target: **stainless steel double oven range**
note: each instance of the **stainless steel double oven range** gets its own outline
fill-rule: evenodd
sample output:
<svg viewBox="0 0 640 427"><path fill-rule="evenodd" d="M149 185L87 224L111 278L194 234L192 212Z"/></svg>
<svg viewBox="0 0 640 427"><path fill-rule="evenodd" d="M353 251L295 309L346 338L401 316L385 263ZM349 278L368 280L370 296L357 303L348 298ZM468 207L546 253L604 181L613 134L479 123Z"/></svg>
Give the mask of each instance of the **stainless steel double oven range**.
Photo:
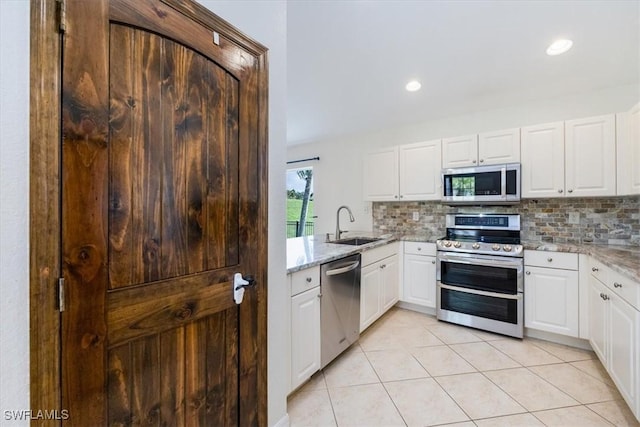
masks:
<svg viewBox="0 0 640 427"><path fill-rule="evenodd" d="M512 214L447 214L446 219L446 237L437 241L437 319L516 337L522 338L524 329L523 302L524 295L523 266L523 248L520 242L520 216Z"/></svg>

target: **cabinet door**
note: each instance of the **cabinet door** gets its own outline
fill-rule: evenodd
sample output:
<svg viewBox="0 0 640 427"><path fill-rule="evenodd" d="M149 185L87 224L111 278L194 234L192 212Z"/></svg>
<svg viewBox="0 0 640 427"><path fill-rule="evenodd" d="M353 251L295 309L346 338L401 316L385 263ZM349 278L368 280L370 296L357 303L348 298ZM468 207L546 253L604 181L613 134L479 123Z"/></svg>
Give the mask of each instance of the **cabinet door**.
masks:
<svg viewBox="0 0 640 427"><path fill-rule="evenodd" d="M382 289L382 275L380 267L381 263L374 263L363 268L361 272L361 288L360 311L360 332L364 331L371 324L380 316L381 310L381 304L380 297Z"/></svg>
<svg viewBox="0 0 640 427"><path fill-rule="evenodd" d="M381 265L383 286L382 289L382 308L380 314L383 314L388 310L399 300L399 275L398 256L395 255L383 260Z"/></svg>
<svg viewBox="0 0 640 427"><path fill-rule="evenodd" d="M391 147L380 150L370 152L365 155L363 169L364 174L363 176L364 196L365 200L374 201L392 201L398 199L399 184L398 183L398 147Z"/></svg>
<svg viewBox="0 0 640 427"><path fill-rule="evenodd" d="M565 183L564 122L556 122L545 124L525 127L521 129L521 189L523 198L558 197L564 194Z"/></svg>
<svg viewBox="0 0 640 427"><path fill-rule="evenodd" d="M640 194L640 102L628 112L616 115L616 121L617 183L617 195L635 195Z"/></svg>
<svg viewBox="0 0 640 427"><path fill-rule="evenodd" d="M609 325L607 316L608 310L608 302L601 297L607 294L607 290L604 285L591 275L589 275L589 293L588 297L589 317L589 331L590 335L589 340L592 347L600 359L603 365L608 365L608 352L606 346Z"/></svg>
<svg viewBox="0 0 640 427"><path fill-rule="evenodd" d="M525 327L546 331L568 336L579 337L579 322L578 271L525 266Z"/></svg>
<svg viewBox="0 0 640 427"><path fill-rule="evenodd" d="M438 200L442 197L440 180L441 170L441 139L409 145L404 145L399 147L399 172L400 198L403 200Z"/></svg>
<svg viewBox="0 0 640 427"><path fill-rule="evenodd" d="M291 390L296 388L312 376L312 374L319 370L321 361L320 358L321 353L320 342L320 287L316 287L291 298Z"/></svg>
<svg viewBox="0 0 640 427"><path fill-rule="evenodd" d="M473 166L477 165L477 144L478 138L476 134L452 138L447 138L442 140L442 168L449 168Z"/></svg>
<svg viewBox="0 0 640 427"><path fill-rule="evenodd" d="M404 269L403 300L407 302L418 304L422 306L436 308L436 258L431 256L426 256L409 254L405 254L404 261Z"/></svg>
<svg viewBox="0 0 640 427"><path fill-rule="evenodd" d="M612 292L609 292L610 324L610 341L609 372L621 393L633 408L638 395L638 360L640 356L637 352L638 344L638 330L640 323L640 315L634 308Z"/></svg>
<svg viewBox="0 0 640 427"><path fill-rule="evenodd" d="M616 174L615 115L610 115L574 120L565 122L565 175L567 196L578 197L615 195L616 187Z"/></svg>
<svg viewBox="0 0 640 427"><path fill-rule="evenodd" d="M478 147L478 161L480 165L510 163L520 162L521 157L520 128L510 129L479 134Z"/></svg>

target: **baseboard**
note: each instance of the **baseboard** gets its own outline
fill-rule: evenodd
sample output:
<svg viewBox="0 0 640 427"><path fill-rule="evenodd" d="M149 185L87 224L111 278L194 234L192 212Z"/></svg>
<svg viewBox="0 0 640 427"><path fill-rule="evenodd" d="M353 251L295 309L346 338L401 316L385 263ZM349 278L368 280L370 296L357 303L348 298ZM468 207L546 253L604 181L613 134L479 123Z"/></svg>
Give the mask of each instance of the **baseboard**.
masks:
<svg viewBox="0 0 640 427"><path fill-rule="evenodd" d="M286 414L279 420L274 424L273 423L272 427L289 427L290 425L290 423L288 413L284 413Z"/></svg>
<svg viewBox="0 0 640 427"><path fill-rule="evenodd" d="M435 316L436 312L435 308L426 307L418 304L402 301L400 301L395 304L395 307L406 309L410 310L433 316Z"/></svg>
<svg viewBox="0 0 640 427"><path fill-rule="evenodd" d="M539 339L569 346L586 350L593 351L591 346L588 341L588 340L572 337L557 334L528 328L525 328L524 335L527 337Z"/></svg>

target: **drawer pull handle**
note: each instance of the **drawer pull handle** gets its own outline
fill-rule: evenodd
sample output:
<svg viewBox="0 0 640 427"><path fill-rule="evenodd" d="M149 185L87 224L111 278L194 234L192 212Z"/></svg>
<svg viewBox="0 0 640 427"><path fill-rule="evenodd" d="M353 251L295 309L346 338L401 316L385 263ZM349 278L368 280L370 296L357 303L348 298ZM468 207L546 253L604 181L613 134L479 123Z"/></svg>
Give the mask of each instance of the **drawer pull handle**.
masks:
<svg viewBox="0 0 640 427"><path fill-rule="evenodd" d="M614 282L614 287L617 288L622 288L622 284L617 282Z"/></svg>
<svg viewBox="0 0 640 427"><path fill-rule="evenodd" d="M596 272L600 270L596 267L592 267L592 272Z"/></svg>
<svg viewBox="0 0 640 427"><path fill-rule="evenodd" d="M548 262L552 262L553 260L554 259L550 257L548 258L547 259Z"/></svg>
<svg viewBox="0 0 640 427"><path fill-rule="evenodd" d="M312 278L311 277L307 277L306 280L307 283L311 283L312 282Z"/></svg>
<svg viewBox="0 0 640 427"><path fill-rule="evenodd" d="M610 299L609 296L603 293L600 293L600 297L604 300L605 300L605 301Z"/></svg>

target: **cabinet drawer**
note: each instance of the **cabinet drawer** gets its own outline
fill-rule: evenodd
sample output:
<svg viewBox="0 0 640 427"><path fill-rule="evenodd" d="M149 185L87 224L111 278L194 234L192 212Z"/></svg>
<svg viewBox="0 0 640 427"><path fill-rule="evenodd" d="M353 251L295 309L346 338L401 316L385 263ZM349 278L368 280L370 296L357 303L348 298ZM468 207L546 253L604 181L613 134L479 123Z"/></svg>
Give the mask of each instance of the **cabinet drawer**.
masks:
<svg viewBox="0 0 640 427"><path fill-rule="evenodd" d="M608 273L610 269L602 263L596 260L592 257L589 257L589 262L588 269L591 275L598 279L601 283L607 284L608 278Z"/></svg>
<svg viewBox="0 0 640 427"><path fill-rule="evenodd" d="M406 241L408 242L404 242L404 253L407 254L419 255L436 256L436 246L434 243L416 242L410 242Z"/></svg>
<svg viewBox="0 0 640 427"><path fill-rule="evenodd" d="M524 257L524 264L530 266L545 267L572 270L578 270L578 254L574 253L567 253L544 251L525 250Z"/></svg>
<svg viewBox="0 0 640 427"><path fill-rule="evenodd" d="M612 287L615 293L616 293L630 304L637 310L640 310L640 284L617 272L610 269L607 274L608 280L607 286Z"/></svg>
<svg viewBox="0 0 640 427"><path fill-rule="evenodd" d="M320 285L320 266L317 266L299 271L291 274L291 296L293 296L312 288Z"/></svg>
<svg viewBox="0 0 640 427"><path fill-rule="evenodd" d="M394 255L398 253L398 242L393 242L386 245L363 251L361 255L361 264L363 267L371 264L388 257Z"/></svg>

